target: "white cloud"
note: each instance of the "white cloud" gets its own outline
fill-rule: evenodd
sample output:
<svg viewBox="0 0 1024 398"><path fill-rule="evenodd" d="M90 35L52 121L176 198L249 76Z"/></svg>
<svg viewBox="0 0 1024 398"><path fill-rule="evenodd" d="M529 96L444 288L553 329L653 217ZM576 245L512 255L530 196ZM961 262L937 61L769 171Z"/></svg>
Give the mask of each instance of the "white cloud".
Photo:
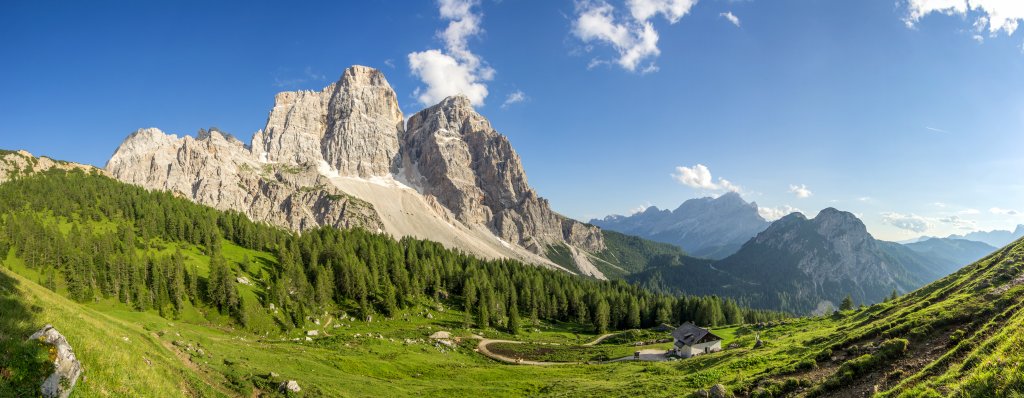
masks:
<svg viewBox="0 0 1024 398"><path fill-rule="evenodd" d="M971 230L975 229L977 225L976 221L964 219L956 215L953 215L938 219L938 221L942 223L951 224L957 228L963 230Z"/></svg>
<svg viewBox="0 0 1024 398"><path fill-rule="evenodd" d="M758 207L758 213L765 219L769 221L774 221L794 212L801 212L801 210L788 205L773 208L767 207Z"/></svg>
<svg viewBox="0 0 1024 398"><path fill-rule="evenodd" d="M989 209L990 213L1000 215L1004 215L1015 216L1020 214L1021 213L1016 210L1008 209L1004 209L997 207L993 207Z"/></svg>
<svg viewBox="0 0 1024 398"><path fill-rule="evenodd" d="M975 215L980 214L980 211L976 209L970 208L958 212L960 213L958 214L965 215Z"/></svg>
<svg viewBox="0 0 1024 398"><path fill-rule="evenodd" d="M722 177L718 177L717 183L713 178L709 169L704 164L698 164L692 167L688 167L678 166L672 176L675 179L682 184L688 186L701 189L717 191L722 190L740 192L740 188Z"/></svg>
<svg viewBox="0 0 1024 398"><path fill-rule="evenodd" d="M950 133L947 131L942 129L926 126L925 125L925 129L926 129L933 132L942 133Z"/></svg>
<svg viewBox="0 0 1024 398"><path fill-rule="evenodd" d="M483 15L473 10L479 5L479 0L439 0L439 11L442 19L450 21L446 29L437 35L445 42L445 50L433 49L407 54L411 70L426 86L426 89L418 88L413 93L423 105L432 105L450 96L461 94L466 96L473 105L483 105L488 92L485 82L493 79L495 71L484 63L478 56L468 49L468 39L484 32L480 24Z"/></svg>
<svg viewBox="0 0 1024 398"><path fill-rule="evenodd" d="M395 65L393 60L391 59L386 59L383 63L390 68L395 68Z"/></svg>
<svg viewBox="0 0 1024 398"><path fill-rule="evenodd" d="M789 192L795 194L799 198L807 198L813 195L812 191L808 189L806 185L801 184L799 185L790 185Z"/></svg>
<svg viewBox="0 0 1024 398"><path fill-rule="evenodd" d="M868 202L872 200L872 198L868 196L865 196L857 198L858 201L863 202Z"/></svg>
<svg viewBox="0 0 1024 398"><path fill-rule="evenodd" d="M615 7L604 0L581 0L576 3L576 18L573 24L573 34L584 42L601 42L612 46L618 54L617 64L628 71L646 73L658 71L653 61L644 66L639 65L648 59L655 58L661 53L657 45L659 36L650 19L660 14L672 24L679 21L696 4L698 0L627 0L630 17L621 17L617 15ZM595 59L588 64L588 68L600 65L603 60Z"/></svg>
<svg viewBox="0 0 1024 398"><path fill-rule="evenodd" d="M739 18L733 14L730 12L721 13L719 14L720 16L725 18L731 23L737 27L740 27L741 25Z"/></svg>
<svg viewBox="0 0 1024 398"><path fill-rule="evenodd" d="M513 104L520 103L526 101L528 98L524 92L520 90L516 90L508 95L505 100L501 106L503 109Z"/></svg>
<svg viewBox="0 0 1024 398"><path fill-rule="evenodd" d="M883 221L898 228L920 233L924 232L930 228L931 224L928 219L914 214L902 214L894 212L888 212L880 214L883 216Z"/></svg>
<svg viewBox="0 0 1024 398"><path fill-rule="evenodd" d="M628 211L627 215L632 215L640 213L651 207L653 205L649 202L646 202L643 204L633 208Z"/></svg>
<svg viewBox="0 0 1024 398"><path fill-rule="evenodd" d="M903 19L908 27L913 27L925 16L932 13L951 15L971 16L975 17L973 24L974 32L981 33L987 29L990 36L996 36L1002 31L1008 36L1014 33L1024 18L1024 2L1017 0L906 0L908 15Z"/></svg>

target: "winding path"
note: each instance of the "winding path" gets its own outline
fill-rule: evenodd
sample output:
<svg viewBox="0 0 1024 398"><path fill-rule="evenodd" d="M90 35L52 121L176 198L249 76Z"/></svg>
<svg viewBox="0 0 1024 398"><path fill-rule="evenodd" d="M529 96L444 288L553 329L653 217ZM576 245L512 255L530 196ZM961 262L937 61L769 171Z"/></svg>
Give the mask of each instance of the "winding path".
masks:
<svg viewBox="0 0 1024 398"><path fill-rule="evenodd" d="M573 365L582 364L585 362L550 362L525 360L513 358L495 353L488 349L488 345L496 343L525 344L521 341L492 339L488 339L475 335L471 337L481 339L477 346L477 352L497 361L513 364L524 365L544 366L559 365ZM666 360L665 354L666 350L648 349L640 350L640 361L662 361ZM591 341L580 345L582 346L592 346L620 333L609 333L600 336ZM627 356L621 358L595 363L611 363L635 360L633 356Z"/></svg>

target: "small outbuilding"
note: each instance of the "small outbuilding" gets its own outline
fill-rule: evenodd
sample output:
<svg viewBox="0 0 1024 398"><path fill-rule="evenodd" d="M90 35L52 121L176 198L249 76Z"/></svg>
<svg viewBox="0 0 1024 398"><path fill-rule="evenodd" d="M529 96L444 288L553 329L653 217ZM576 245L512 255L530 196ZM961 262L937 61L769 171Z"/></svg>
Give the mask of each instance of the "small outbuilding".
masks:
<svg viewBox="0 0 1024 398"><path fill-rule="evenodd" d="M708 330L697 326L687 321L672 332L673 342L674 343L672 351L675 355L684 358L689 358L698 355L721 351L722 349L722 339L712 333Z"/></svg>

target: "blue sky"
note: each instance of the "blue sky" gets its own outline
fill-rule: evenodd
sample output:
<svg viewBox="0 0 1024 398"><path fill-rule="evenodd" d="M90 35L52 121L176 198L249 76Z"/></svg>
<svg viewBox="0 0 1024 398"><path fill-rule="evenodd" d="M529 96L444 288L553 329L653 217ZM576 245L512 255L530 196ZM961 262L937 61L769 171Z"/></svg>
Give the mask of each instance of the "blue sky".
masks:
<svg viewBox="0 0 1024 398"><path fill-rule="evenodd" d="M323 88L354 63L380 68L391 82L407 116L453 90L469 95L499 131L509 136L521 156L532 185L559 211L580 219L625 213L649 204L671 209L687 199L736 189L772 214L794 207L810 215L829 205L858 214L878 238L898 240L920 235L945 235L976 229L1008 229L1024 220L1024 28L1018 29L1024 10L1018 0L925 0L833 1L781 0L465 1L393 1L215 4L208 2L5 2L0 17L0 88L4 121L0 125L0 148L23 148L38 155L102 165L126 135L144 126L182 134L213 125L247 140L265 121L276 91Z"/></svg>

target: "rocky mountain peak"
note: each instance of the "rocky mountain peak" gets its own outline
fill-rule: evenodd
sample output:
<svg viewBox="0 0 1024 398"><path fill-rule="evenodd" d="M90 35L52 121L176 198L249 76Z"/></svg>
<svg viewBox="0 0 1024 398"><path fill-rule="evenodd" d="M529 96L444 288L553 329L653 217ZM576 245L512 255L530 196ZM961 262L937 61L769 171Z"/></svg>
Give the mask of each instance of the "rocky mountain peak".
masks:
<svg viewBox="0 0 1024 398"><path fill-rule="evenodd" d="M199 138L170 136L156 129L141 129L127 138L106 166L117 179L155 189L169 190L216 208L241 210L252 218L299 230L325 225L344 227L361 226L373 231L385 230L399 237L408 235L435 240L487 257L509 256L540 263L549 247L563 244L593 252L605 249L600 229L558 215L528 184L522 164L508 139L495 130L487 119L475 111L466 96L452 96L411 116L407 126L393 89L379 70L360 65L345 69L338 81L319 91L292 91L277 94L264 128L255 133L249 147L219 131L203 132Z"/></svg>
<svg viewBox="0 0 1024 398"><path fill-rule="evenodd" d="M396 94L379 70L362 66L354 66L345 70L338 82L331 84L319 92L305 91L284 92L277 94L265 128L255 134L251 148L254 155L262 161L318 165L323 163L340 175L363 177L390 175L398 165L399 140L404 131L404 117L399 107Z"/></svg>
<svg viewBox="0 0 1024 398"><path fill-rule="evenodd" d="M405 178L416 183L425 193L435 197L463 223L486 225L504 240L516 243L536 253L543 253L548 245L567 242L588 250L603 250L603 242L597 229L568 219L551 211L547 201L537 195L529 185L519 157L507 137L494 130L489 121L473 109L467 97L459 95L446 98L438 104L423 110L410 117L403 140L402 155Z"/></svg>
<svg viewBox="0 0 1024 398"><path fill-rule="evenodd" d="M830 235L845 234L857 236L861 239L865 239L869 237L865 224L852 213L829 207L820 211L813 221L816 226L819 233L823 235Z"/></svg>

